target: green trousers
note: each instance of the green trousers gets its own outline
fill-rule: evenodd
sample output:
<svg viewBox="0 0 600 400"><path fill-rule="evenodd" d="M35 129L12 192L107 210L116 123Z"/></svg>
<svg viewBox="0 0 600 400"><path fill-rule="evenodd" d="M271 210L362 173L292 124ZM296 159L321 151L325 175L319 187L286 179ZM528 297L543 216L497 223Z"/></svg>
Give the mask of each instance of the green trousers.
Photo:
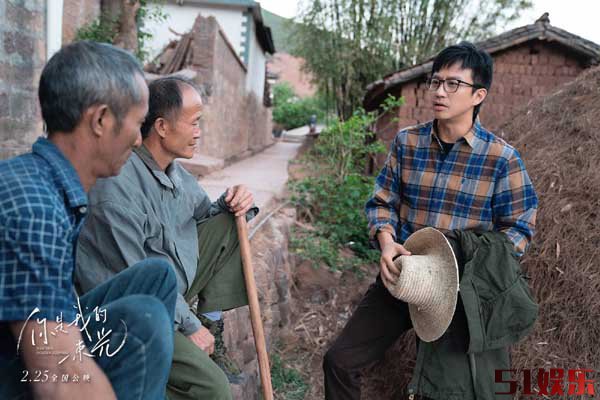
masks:
<svg viewBox="0 0 600 400"><path fill-rule="evenodd" d="M198 313L237 308L248 304L235 221L232 214L219 214L198 224L199 253L198 266L195 278L184 297L189 302L198 295ZM173 363L167 386L167 395L169 400L228 400L232 398L227 377L221 369L211 360L209 356L180 332L175 332Z"/></svg>

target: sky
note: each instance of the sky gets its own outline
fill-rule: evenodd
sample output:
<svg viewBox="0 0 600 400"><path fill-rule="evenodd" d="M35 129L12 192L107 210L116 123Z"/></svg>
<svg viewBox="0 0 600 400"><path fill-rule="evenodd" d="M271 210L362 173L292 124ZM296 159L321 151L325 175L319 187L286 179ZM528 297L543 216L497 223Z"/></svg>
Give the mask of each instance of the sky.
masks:
<svg viewBox="0 0 600 400"><path fill-rule="evenodd" d="M550 23L559 28L563 29L599 44L600 44L600 0L533 0L533 8L523 13L519 20L506 27L507 30L524 25L531 24L545 12L549 12ZM258 0L262 7L274 13L287 18L291 18L295 16L297 11L298 0Z"/></svg>

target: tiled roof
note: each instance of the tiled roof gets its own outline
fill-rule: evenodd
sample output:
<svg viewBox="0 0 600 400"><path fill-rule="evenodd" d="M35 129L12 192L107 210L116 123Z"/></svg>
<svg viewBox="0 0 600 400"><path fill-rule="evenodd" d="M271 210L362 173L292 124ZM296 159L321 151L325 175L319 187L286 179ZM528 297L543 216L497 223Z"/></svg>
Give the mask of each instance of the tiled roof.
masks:
<svg viewBox="0 0 600 400"><path fill-rule="evenodd" d="M550 25L545 13L536 23L516 28L486 40L476 43L477 47L493 54L506 49L532 40L536 40L559 43L584 57L590 65L600 64L600 45L564 30ZM393 73L367 86L367 91L363 99L363 105L368 110L374 109L390 90L404 83L426 75L431 71L434 55L426 60L411 67Z"/></svg>

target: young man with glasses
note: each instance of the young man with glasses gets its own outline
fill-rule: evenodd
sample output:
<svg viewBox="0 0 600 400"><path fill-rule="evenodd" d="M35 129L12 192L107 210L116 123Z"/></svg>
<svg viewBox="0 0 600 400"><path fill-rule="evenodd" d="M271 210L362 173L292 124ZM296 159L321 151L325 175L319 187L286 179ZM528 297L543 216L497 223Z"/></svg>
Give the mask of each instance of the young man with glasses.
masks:
<svg viewBox="0 0 600 400"><path fill-rule="evenodd" d="M398 256L411 254L401 245L414 232L425 227L433 227L447 234L454 230L502 231L512 243L516 253L522 256L533 236L537 206L537 197L519 154L514 148L482 127L476 118L491 86L493 65L491 57L467 41L441 51L434 60L431 75L427 82L434 114L434 120L400 131L395 138L383 168L377 178L373 195L366 205L371 240L374 246L381 249L380 273L341 333L324 357L325 399L360 399L360 370L383 357L385 352L401 335L412 327L407 304L393 297L383 284L383 280L395 282L400 272L392 260ZM472 391L471 382L452 382L456 374L455 365L440 365L440 352L449 349L435 346L429 358L417 360L417 365L437 363L445 382L434 382L417 367L408 393L435 398L482 398L477 386L477 397ZM466 360L467 331L454 343L453 356ZM466 325L464 310L459 303L452 326ZM462 388L454 393L444 388Z"/></svg>

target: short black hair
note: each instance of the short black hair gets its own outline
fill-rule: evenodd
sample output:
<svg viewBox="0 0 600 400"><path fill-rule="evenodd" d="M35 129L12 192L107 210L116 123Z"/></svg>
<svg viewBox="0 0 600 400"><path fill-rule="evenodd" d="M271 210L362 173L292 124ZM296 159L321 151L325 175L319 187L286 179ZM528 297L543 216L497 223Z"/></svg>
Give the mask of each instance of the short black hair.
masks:
<svg viewBox="0 0 600 400"><path fill-rule="evenodd" d="M80 121L84 110L96 104L107 104L119 123L131 108L142 100L142 94L139 83L135 78L138 74L143 80L144 74L139 63L131 53L109 44L86 41L79 41L64 47L51 57L41 74L38 92L42 116L48 133L59 132L72 132Z"/></svg>
<svg viewBox="0 0 600 400"><path fill-rule="evenodd" d="M473 92L479 88L484 88L489 91L491 87L493 74L493 60L489 54L483 50L477 49L475 45L467 41L463 41L458 44L447 47L441 51L434 59L431 73L432 75L443 68L459 63L462 69L471 69L474 84ZM482 102L474 108L473 120L475 120L479 112Z"/></svg>
<svg viewBox="0 0 600 400"><path fill-rule="evenodd" d="M182 93L182 89L183 85L188 85L200 93L200 89L193 80L180 76L169 76L156 79L149 84L149 110L141 129L142 138L147 138L155 121L159 118L171 119L176 117L180 111L183 104Z"/></svg>

